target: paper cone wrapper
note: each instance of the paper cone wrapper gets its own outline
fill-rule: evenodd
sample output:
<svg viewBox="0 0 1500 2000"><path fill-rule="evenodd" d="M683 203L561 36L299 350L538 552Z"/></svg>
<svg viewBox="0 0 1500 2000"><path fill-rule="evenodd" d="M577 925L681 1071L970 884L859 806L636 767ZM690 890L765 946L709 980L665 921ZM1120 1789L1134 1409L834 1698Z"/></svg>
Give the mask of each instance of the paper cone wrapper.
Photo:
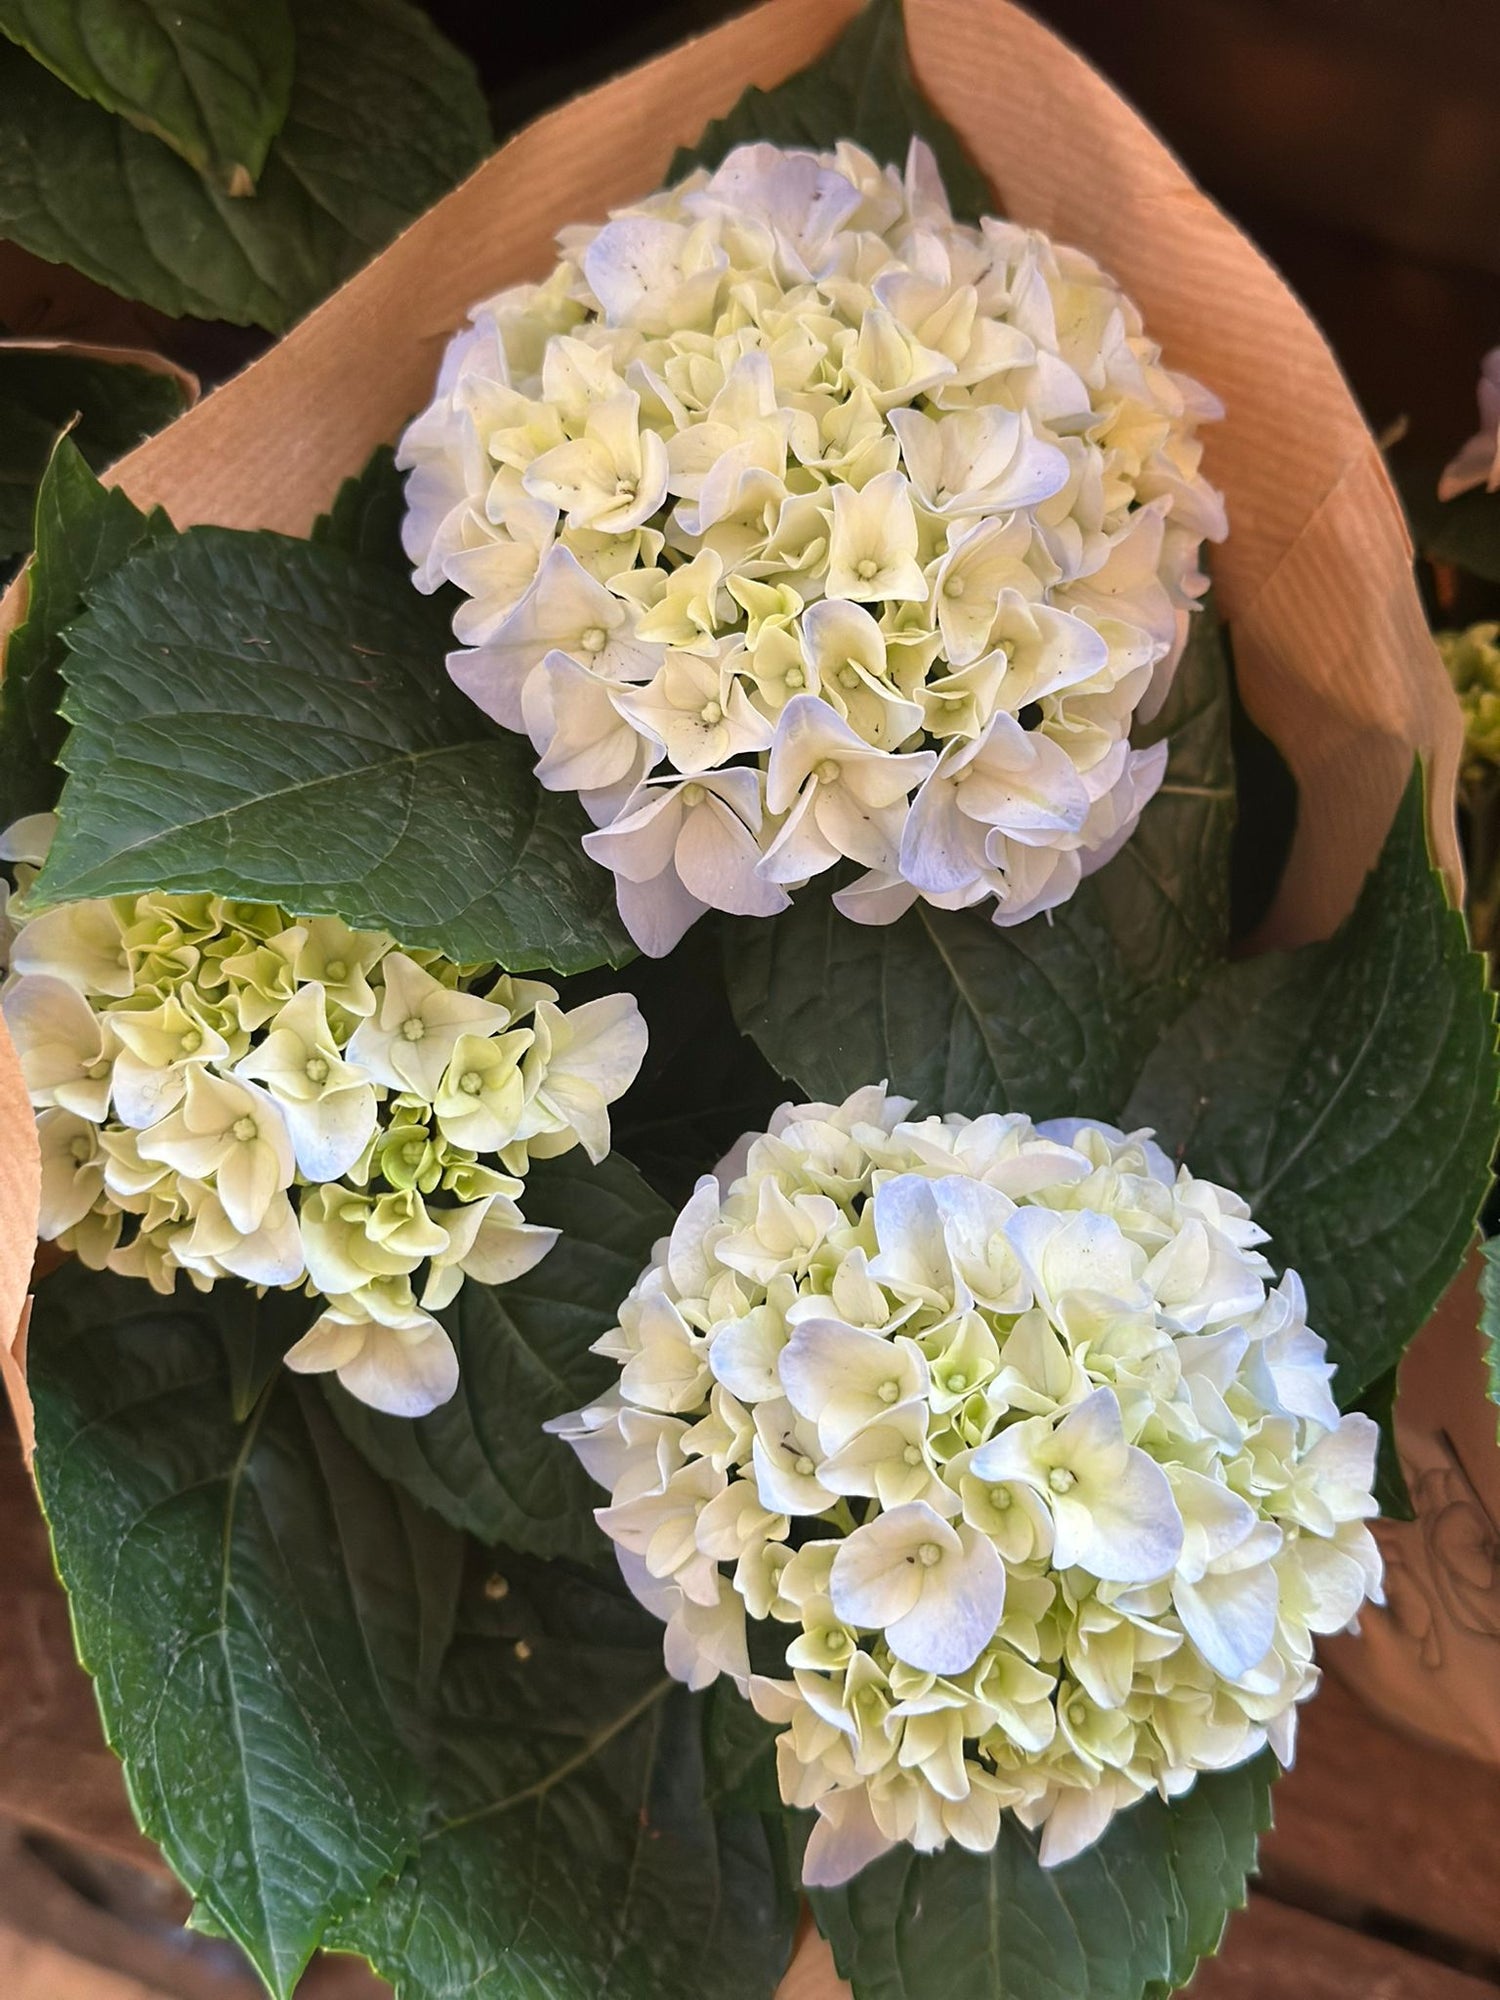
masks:
<svg viewBox="0 0 1500 2000"><path fill-rule="evenodd" d="M1386 1609L1362 1613L1359 1634L1339 1635L1323 1647L1324 1663L1393 1726L1485 1763L1500 1767L1500 1451L1496 1447L1496 1408L1486 1395L1476 1286L1481 1262L1477 1254L1406 1355L1399 1372L1398 1445L1417 1519L1373 1524L1385 1561Z"/></svg>
<svg viewBox="0 0 1500 2000"><path fill-rule="evenodd" d="M1226 493L1232 533L1213 561L1248 711L1279 747L1299 785L1299 818L1289 866L1264 936L1289 945L1327 934L1347 911L1378 851L1416 752L1428 763L1434 848L1457 893L1460 871L1451 809L1462 725L1413 587L1409 538L1379 454L1326 342L1279 276L1104 79L1050 32L1005 0L905 0L913 64L920 86L989 177L997 211L1092 253L1136 301L1168 362L1221 396L1228 416L1208 430L1206 472ZM429 400L444 345L478 299L552 268L555 234L659 187L677 146L690 143L752 83L770 87L818 57L857 10L855 0L775 0L558 109L529 126L255 364L120 463L111 476L140 504L161 503L180 526L203 522L304 534L346 477ZM14 1325L25 1285L35 1201L32 1119L8 1048L0 1049L0 1323ZM0 628L15 623L20 593L12 592Z"/></svg>

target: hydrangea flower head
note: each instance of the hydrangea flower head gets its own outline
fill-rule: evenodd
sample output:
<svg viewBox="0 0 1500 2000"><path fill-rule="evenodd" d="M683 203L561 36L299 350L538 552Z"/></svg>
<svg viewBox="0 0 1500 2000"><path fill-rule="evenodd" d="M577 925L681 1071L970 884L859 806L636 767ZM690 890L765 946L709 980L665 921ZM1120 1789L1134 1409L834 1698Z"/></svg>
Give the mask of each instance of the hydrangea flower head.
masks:
<svg viewBox="0 0 1500 2000"><path fill-rule="evenodd" d="M26 900L56 824L45 814L13 825L0 839L20 891L6 903L9 974L0 1001L37 1119L42 1159L40 1233L91 1266L142 1278L169 1294L182 1271L203 1291L223 1276L325 1296L326 1309L286 1358L300 1372L335 1372L352 1395L392 1414L419 1416L452 1396L458 1380L457 1354L437 1314L469 1278L496 1284L525 1274L551 1249L557 1232L527 1223L518 1204L529 1162L582 1146L596 1160L610 1149L608 1105L630 1085L645 1054L646 1030L633 997L610 994L563 1013L552 987L424 952L402 952L390 936L215 895L144 894L38 908Z"/></svg>
<svg viewBox="0 0 1500 2000"><path fill-rule="evenodd" d="M1466 739L1462 777L1466 786L1477 789L1500 767L1500 624L1488 620L1457 631L1440 631L1433 635L1461 705Z"/></svg>
<svg viewBox="0 0 1500 2000"><path fill-rule="evenodd" d="M1174 1167L1148 1135L1075 1120L1038 1125L1019 1115L912 1119L910 1103L873 1086L838 1104L787 1105L713 1177L704 1177L599 1346L621 1373L604 1398L554 1425L612 1497L599 1513L631 1588L664 1622L667 1666L694 1687L727 1673L776 1725L782 1797L818 1813L804 1867L809 1884L836 1885L895 1843L989 1849L1007 1809L1041 1834L1042 1863L1065 1861L1098 1838L1114 1814L1153 1790L1167 1798L1270 1745L1289 1762L1297 1704L1314 1690L1313 1636L1343 1628L1380 1588L1380 1560L1369 1529L1377 1426L1363 1414L1340 1415L1295 1272L1274 1283L1260 1230L1237 1195Z"/></svg>
<svg viewBox="0 0 1500 2000"><path fill-rule="evenodd" d="M484 302L449 348L433 403L406 432L407 548L420 589L460 588L452 677L492 718L531 737L543 785L580 794L597 829L584 843L615 874L620 913L643 950L664 954L705 908L772 915L808 880L843 862L860 871L836 900L856 920L888 923L919 897L946 908L988 903L1002 925L1057 905L1123 842L1162 777L1164 747L1132 748L1130 726L1162 697L1198 593L1200 542L1225 531L1220 499L1200 475L1197 425L1218 407L1199 386L1166 368L1132 304L1090 258L1011 223L954 221L929 150L915 142L904 176L847 143L821 155L753 144L594 227L564 230L553 275Z"/></svg>

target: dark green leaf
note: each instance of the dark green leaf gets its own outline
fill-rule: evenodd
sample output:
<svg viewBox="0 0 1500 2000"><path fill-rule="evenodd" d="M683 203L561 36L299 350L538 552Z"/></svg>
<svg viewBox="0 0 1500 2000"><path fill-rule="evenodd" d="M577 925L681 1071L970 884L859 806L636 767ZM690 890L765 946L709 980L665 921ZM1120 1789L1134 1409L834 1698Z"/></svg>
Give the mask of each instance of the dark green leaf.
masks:
<svg viewBox="0 0 1500 2000"><path fill-rule="evenodd" d="M83 357L70 352L0 344L0 564L32 549L36 494L59 434L77 419L70 435L88 465L100 470L181 412L187 399L184 381L172 373L137 365Z"/></svg>
<svg viewBox="0 0 1500 2000"><path fill-rule="evenodd" d="M1172 744L1164 783L1126 848L1055 913L1000 931L980 912L947 913L920 903L894 925L866 928L843 919L817 883L778 918L728 925L725 968L737 1018L779 1072L817 1097L837 1098L882 1077L931 1113L1022 1110L1035 1117L1114 1116L1120 1111L1146 1053L1224 949L1227 926L1227 870L1233 806L1225 668L1216 626L1205 611L1153 734Z"/></svg>
<svg viewBox="0 0 1500 2000"><path fill-rule="evenodd" d="M783 1809L777 1777L775 1743L782 1730L763 1720L731 1680L722 1677L711 1687L706 1698L705 1749L708 1797L718 1811L740 1810L782 1813Z"/></svg>
<svg viewBox="0 0 1500 2000"><path fill-rule="evenodd" d="M313 1395L272 1394L247 1426L231 1413L231 1355L241 1332L227 1292L159 1299L138 1283L65 1267L39 1288L29 1361L38 1432L36 1469L85 1664L94 1675L108 1736L124 1761L137 1815L212 1920L244 1948L276 1995L289 1994L331 1914L360 1901L413 1850L420 1827L421 1783L391 1716L362 1597L414 1594L413 1555L390 1502ZM306 1299L275 1293L261 1307L293 1339L313 1311Z"/></svg>
<svg viewBox="0 0 1500 2000"><path fill-rule="evenodd" d="M562 1239L532 1273L500 1288L469 1282L441 1316L459 1352L459 1391L451 1401L417 1421L384 1416L332 1386L329 1391L340 1425L376 1469L453 1523L487 1542L502 1542L537 1555L591 1558L608 1551L591 1511L604 1500L568 1446L542 1432L543 1422L589 1401L618 1376L615 1366L589 1353L591 1344L616 1323L619 1306L649 1260L652 1243L671 1227L672 1214L617 1152L594 1168L578 1152L531 1168L524 1201L527 1220L564 1231Z"/></svg>
<svg viewBox="0 0 1500 2000"><path fill-rule="evenodd" d="M1500 493L1477 487L1448 501L1439 501L1436 489L1437 463L1419 457L1403 467L1402 492L1411 520L1413 535L1420 553L1431 561L1449 564L1492 583L1500 583Z"/></svg>
<svg viewBox="0 0 1500 2000"><path fill-rule="evenodd" d="M761 1819L748 1813L716 1816L705 1803L701 1701L672 1686L662 1674L660 1626L625 1597L617 1580L515 1558L467 1595L430 1725L434 1827L402 1877L337 1926L329 1944L367 1956L403 2000L695 2000L768 2000L789 1956L796 1914Z"/></svg>
<svg viewBox="0 0 1500 2000"><path fill-rule="evenodd" d="M50 0L0 0L0 30L35 56L76 92L171 146L198 170L236 194L248 194L290 106L295 46L288 0L79 0L62 8Z"/></svg>
<svg viewBox="0 0 1500 2000"><path fill-rule="evenodd" d="M1142 747L1164 740L1169 744L1169 763L1160 788L1119 855L1096 877L1100 907L1132 996L1130 1004L1142 1027L1137 1059L1142 1059L1163 1026L1187 1005L1208 971L1226 954L1229 922L1229 863L1235 823L1235 776L1230 737L1230 686L1224 634L1211 598L1191 618L1187 642L1166 701L1156 718L1133 738Z"/></svg>
<svg viewBox="0 0 1500 2000"><path fill-rule="evenodd" d="M1500 1239L1491 1237L1482 1245L1484 1260L1480 1275L1481 1320L1480 1325L1488 1377L1488 1390L1492 1401L1500 1405Z"/></svg>
<svg viewBox="0 0 1500 2000"><path fill-rule="evenodd" d="M723 953L717 919L709 915L693 927L666 959L637 958L622 972L607 975L607 989L634 993L650 1033L647 1054L636 1085L612 1116L614 1143L675 1208L687 1200L699 1176L712 1169L746 1131L762 1130L787 1091L757 1047L737 1026L726 989Z"/></svg>
<svg viewBox="0 0 1500 2000"><path fill-rule="evenodd" d="M1052 1871L1040 1868L1033 1840L1006 1814L999 1844L987 1855L974 1855L952 1846L931 1857L900 1849L865 1870L843 1890L813 1892L812 1910L858 2000L1154 2000L1186 1982L1199 1959L1217 1948L1228 1913L1243 1906L1259 1834L1268 1827L1274 1760L1265 1752L1248 1766L1199 1777L1191 1792L1168 1806L1153 1796L1116 1817L1094 1848Z"/></svg>
<svg viewBox="0 0 1500 2000"><path fill-rule="evenodd" d="M726 928L726 968L737 1018L777 1070L815 1098L837 1101L873 1079L917 1100L923 1111L971 1115L1021 1108L1036 1116L1109 1115L1128 1089L1129 1021L1122 1008L1123 975L1093 887L1089 884L1053 917L1000 932L980 914L943 912L920 903L895 924L867 928L844 919L819 884L800 894L789 911L771 920L737 921Z"/></svg>
<svg viewBox="0 0 1500 2000"><path fill-rule="evenodd" d="M549 966L567 972L622 959L630 949L614 915L611 877L581 853L585 821L576 800L540 790L523 740L495 729L446 679L444 610L416 593L404 575L371 566L337 547L201 527L143 553L92 592L90 613L68 630L64 812L39 893L58 900L135 891L210 891L277 902L301 915L333 914L465 962L495 958L514 971Z"/></svg>
<svg viewBox="0 0 1500 2000"><path fill-rule="evenodd" d="M343 480L330 510L316 519L309 538L314 542L338 548L367 561L389 567L408 579L411 568L401 548L400 534L405 511L404 481L396 468L393 448L379 447L361 473Z"/></svg>
<svg viewBox="0 0 1500 2000"><path fill-rule="evenodd" d="M1391 1519L1409 1521L1415 1519L1415 1511L1401 1465L1396 1443L1394 1413L1398 1384L1398 1369L1394 1366L1367 1386L1354 1405L1377 1422L1380 1431L1374 1489L1382 1516Z"/></svg>
<svg viewBox="0 0 1500 2000"><path fill-rule="evenodd" d="M1242 701L1233 670L1229 677L1231 704L1230 730L1235 796L1235 821L1230 860L1230 935L1233 944L1253 936L1267 917L1282 880L1295 832L1299 801L1297 783L1277 746L1251 718Z"/></svg>
<svg viewBox="0 0 1500 2000"><path fill-rule="evenodd" d="M970 222L995 211L994 195L957 134L926 101L912 73L900 0L872 0L818 61L769 91L749 87L726 117L711 122L694 148L679 149L667 177L673 182L698 165L716 167L736 145L758 141L828 150L844 139L862 146L880 163L904 167L912 136L924 139L933 148L955 215Z"/></svg>
<svg viewBox="0 0 1500 2000"><path fill-rule="evenodd" d="M60 668L65 651L61 629L82 610L85 592L149 540L171 533L164 513L141 514L122 492L100 486L71 438L63 438L56 447L38 493L34 534L36 556L29 573L27 615L6 648L4 677L0 684L0 812L4 822L53 808L63 781L56 764L66 729L57 712L64 691Z"/></svg>
<svg viewBox="0 0 1500 2000"><path fill-rule="evenodd" d="M474 166L489 142L487 113L471 65L408 0L292 0L297 56L290 112L271 148L254 194L235 198L205 182L170 147L79 97L17 49L0 44L0 235L169 314L222 319L280 330L300 316Z"/></svg>
<svg viewBox="0 0 1500 2000"><path fill-rule="evenodd" d="M1312 1320L1338 1365L1336 1391L1344 1407L1393 1366L1461 1264L1486 1187L1498 1121L1494 1019L1482 965L1428 858L1422 786L1414 776L1354 913L1330 942L1221 967L1148 1062L1126 1116L1129 1123L1150 1125L1194 1171L1239 1190L1271 1233L1276 1256L1302 1273Z"/></svg>

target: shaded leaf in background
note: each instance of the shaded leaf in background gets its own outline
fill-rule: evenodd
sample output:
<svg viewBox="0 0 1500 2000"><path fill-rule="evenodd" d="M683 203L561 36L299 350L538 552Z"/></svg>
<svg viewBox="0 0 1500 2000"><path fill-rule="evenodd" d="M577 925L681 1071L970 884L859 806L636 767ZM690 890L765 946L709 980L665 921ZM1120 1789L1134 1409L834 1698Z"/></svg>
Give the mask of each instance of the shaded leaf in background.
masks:
<svg viewBox="0 0 1500 2000"><path fill-rule="evenodd" d="M842 1890L812 1892L812 1910L858 2000L1154 2000L1188 1981L1199 1958L1217 1949L1228 1913L1243 1906L1260 1834L1271 1824L1270 1789L1277 1767L1269 1750L1247 1765L1200 1776L1188 1794L1168 1805L1153 1795L1115 1817L1095 1847L1053 1870L1039 1867L1035 1841L1006 1813L999 1843L990 1854L972 1855L953 1845L932 1856L901 1849L874 1863Z"/></svg>
<svg viewBox="0 0 1500 2000"><path fill-rule="evenodd" d="M933 148L956 218L972 222L997 211L992 191L958 135L922 96L911 71L900 0L872 0L817 62L768 91L751 86L724 118L711 121L695 146L678 150L667 177L671 183L698 165L716 167L735 146L756 141L829 150L844 139L861 145L880 163L904 168L912 136L921 137Z"/></svg>
<svg viewBox="0 0 1500 2000"><path fill-rule="evenodd" d="M1421 779L1414 775L1353 914L1328 942L1222 966L1152 1056L1128 1107L1127 1123L1154 1125L1164 1145L1203 1175L1238 1190L1270 1233L1275 1258L1299 1271L1307 1287L1310 1318L1338 1365L1335 1393L1346 1408L1394 1365L1460 1266L1485 1191L1497 1129L1495 1027L1482 964L1428 857Z"/></svg>
<svg viewBox="0 0 1500 2000"><path fill-rule="evenodd" d="M70 351L66 346L0 342L0 575L32 548L37 491L60 433L72 423L71 439L89 466L99 471L182 412L190 400L190 380L167 366L145 366L124 356L114 361L105 350Z"/></svg>
<svg viewBox="0 0 1500 2000"><path fill-rule="evenodd" d="M825 882L814 882L781 917L726 925L726 969L736 1017L777 1070L817 1097L838 1098L881 1077L930 1113L1021 1110L1035 1117L1118 1115L1149 1047L1188 1000L1226 943L1228 854L1234 811L1225 666L1210 611L1204 613L1155 730L1172 744L1166 778L1128 846L1056 912L1003 931L978 911L946 912L920 902L894 925L862 927L838 915Z"/></svg>
<svg viewBox="0 0 1500 2000"><path fill-rule="evenodd" d="M1448 564L1491 583L1500 583L1500 493L1477 487L1445 502L1436 497L1440 460L1415 454L1407 456L1397 452L1394 463L1418 551L1430 561Z"/></svg>
<svg viewBox="0 0 1500 2000"><path fill-rule="evenodd" d="M400 537L405 510L404 482L396 467L393 447L380 446L362 471L342 481L330 510L316 518L308 538L315 543L339 548L363 560L390 568L407 581L411 566L402 549Z"/></svg>
<svg viewBox="0 0 1500 2000"><path fill-rule="evenodd" d="M764 1129L772 1112L787 1096L786 1086L751 1039L740 1030L730 1006L718 918L710 915L698 922L666 959L639 958L619 972L597 976L588 989L633 992L648 1026L649 1042L641 1073L629 1094L611 1113L615 1144L674 1208L686 1201L701 1174L710 1172L745 1132Z"/></svg>
<svg viewBox="0 0 1500 2000"><path fill-rule="evenodd" d="M730 1679L721 1676L706 1693L705 1757L708 1797L718 1810L747 1810L783 1813L776 1766L775 1742L782 1731L779 1726L763 1720ZM778 1671L785 1676L784 1659Z"/></svg>
<svg viewBox="0 0 1500 2000"><path fill-rule="evenodd" d="M469 1281L440 1317L453 1338L460 1360L459 1388L451 1401L418 1420L391 1417L370 1409L330 1383L329 1399L343 1431L382 1475L400 1483L414 1498L480 1539L542 1556L594 1557L609 1551L592 1513L605 1499L566 1444L542 1432L543 1422L587 1402L618 1378L618 1367L589 1353L590 1345L617 1322L619 1306L647 1263L653 1242L670 1229L673 1214L618 1152L594 1168L577 1150L557 1160L536 1162L528 1174L524 1203L527 1221L561 1229L564 1237L531 1273L509 1285L490 1287Z"/></svg>
<svg viewBox="0 0 1500 2000"><path fill-rule="evenodd" d="M1141 748L1166 740L1170 758L1161 786L1120 853L1090 880L1104 922L1110 933L1123 986L1116 1004L1129 1019L1127 1064L1132 1075L1169 1022L1179 1014L1226 951L1229 937L1230 858L1236 819L1235 768L1231 742L1230 672L1224 632L1211 597L1191 617L1184 651L1162 710L1132 738Z"/></svg>
<svg viewBox="0 0 1500 2000"><path fill-rule="evenodd" d="M69 776L63 820L38 893L56 900L154 890L209 891L277 902L300 916L330 914L466 962L495 958L509 969L574 971L625 958L630 948L614 914L611 877L582 854L583 813L574 798L543 791L532 774L530 745L490 724L446 679L447 608L418 595L405 575L360 561L339 548L267 534L199 527L140 554L91 593L89 613L69 628L64 715L72 727L61 757Z"/></svg>
<svg viewBox="0 0 1500 2000"><path fill-rule="evenodd" d="M65 649L61 629L83 610L84 593L148 541L172 534L170 523L160 509L144 516L121 491L100 486L70 436L58 442L38 492L34 529L36 557L27 576L27 613L5 650L5 671L0 683L0 824L54 807L64 779L56 763L67 730L57 711L64 691L60 668Z"/></svg>
<svg viewBox="0 0 1500 2000"><path fill-rule="evenodd" d="M1167 740L1170 760L1160 788L1132 838L1098 878L1109 886L1105 911L1120 951L1142 979L1168 980L1189 996L1207 967L1223 957L1228 937L1228 855L1235 822L1235 793L1229 715L1231 689L1226 635L1211 596L1190 617L1186 642L1165 701L1152 721L1133 732L1132 741L1141 749ZM1180 885L1184 853L1196 858L1190 882Z"/></svg>
<svg viewBox="0 0 1500 2000"><path fill-rule="evenodd" d="M314 1396L272 1393L247 1426L232 1416L230 1352L245 1326L220 1292L159 1298L138 1283L65 1265L38 1289L29 1361L38 1432L36 1470L85 1665L93 1672L108 1737L122 1758L139 1819L212 1920L242 1946L276 1995L289 1994L332 1913L361 1900L414 1849L421 1822L422 1784L393 1720L359 1605L363 1588L416 1591L391 1505ZM387 1529L358 1552L382 1566L364 1581L350 1571L356 1547L340 1530L346 1509L383 1507ZM304 1298L274 1292L258 1307L295 1339L316 1309Z"/></svg>
<svg viewBox="0 0 1500 2000"><path fill-rule="evenodd" d="M1276 744L1259 728L1243 705L1232 665L1229 677L1231 708L1230 728L1235 794L1235 819L1230 858L1230 938L1235 943L1253 936L1267 917L1284 874L1295 831L1299 801L1296 781ZM1227 652L1232 634L1222 633Z"/></svg>
<svg viewBox="0 0 1500 2000"><path fill-rule="evenodd" d="M50 0L0 0L0 30L42 63L74 91L169 145L195 168L235 195L248 195L290 107L295 50L289 0L75 0L63 7Z"/></svg>
<svg viewBox="0 0 1500 2000"><path fill-rule="evenodd" d="M1481 1306L1480 1325L1491 1400L1500 1405L1500 1238L1490 1237L1482 1246L1484 1260L1479 1279Z"/></svg>
<svg viewBox="0 0 1500 2000"><path fill-rule="evenodd" d="M205 182L170 147L78 96L16 47L0 43L0 235L171 315L221 319L281 332L463 176L489 146L488 118L472 66L409 0L291 0L297 51L291 110L273 142L254 194L235 198Z"/></svg>

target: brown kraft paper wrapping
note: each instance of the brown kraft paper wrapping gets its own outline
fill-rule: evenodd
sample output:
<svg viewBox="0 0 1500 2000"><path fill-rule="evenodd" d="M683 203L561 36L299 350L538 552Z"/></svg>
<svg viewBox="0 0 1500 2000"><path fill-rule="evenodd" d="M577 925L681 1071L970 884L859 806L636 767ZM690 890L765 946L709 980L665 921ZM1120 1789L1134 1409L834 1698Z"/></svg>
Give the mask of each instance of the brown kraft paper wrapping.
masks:
<svg viewBox="0 0 1500 2000"><path fill-rule="evenodd" d="M1416 753L1428 765L1433 847L1456 893L1461 882L1452 806L1462 724L1414 591L1405 525L1376 447L1321 333L1263 256L1197 188L1159 139L1084 60L1007 0L905 0L913 62L923 92L961 134L994 188L997 210L1092 252L1136 300L1167 361L1215 390L1228 414L1207 432L1206 470L1227 494L1231 534L1212 562L1248 709L1281 749L1300 786L1300 815L1292 856L1263 940L1281 946L1328 934L1346 912L1376 854ZM676 146L690 143L752 83L770 87L814 59L857 10L856 0L774 0L550 113L526 128L256 363L118 464L109 475L140 504L161 503L181 527L202 521L304 534L339 485L428 400L444 344L479 298L549 270L558 228L594 219L660 185ZM0 1325L16 1325L30 1260L37 1166L31 1117L7 1043L0 1063ZM784 1992L809 2000L842 1991L821 1945L800 1953ZM0 636L22 609L20 586L0 606Z"/></svg>

